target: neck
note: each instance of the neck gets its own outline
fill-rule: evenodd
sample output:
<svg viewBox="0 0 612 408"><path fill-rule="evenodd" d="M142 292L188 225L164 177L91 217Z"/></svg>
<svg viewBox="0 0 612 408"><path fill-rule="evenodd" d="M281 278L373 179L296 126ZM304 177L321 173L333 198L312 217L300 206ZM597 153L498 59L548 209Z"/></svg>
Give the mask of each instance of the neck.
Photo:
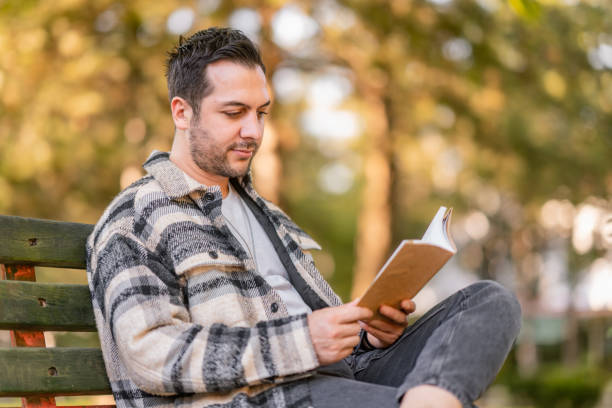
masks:
<svg viewBox="0 0 612 408"><path fill-rule="evenodd" d="M178 167L189 176L201 184L208 186L220 186L223 198L225 198L229 192L229 178L208 173L201 169L193 160L187 142L188 136L185 131L176 130L172 147L170 154L170 160Z"/></svg>

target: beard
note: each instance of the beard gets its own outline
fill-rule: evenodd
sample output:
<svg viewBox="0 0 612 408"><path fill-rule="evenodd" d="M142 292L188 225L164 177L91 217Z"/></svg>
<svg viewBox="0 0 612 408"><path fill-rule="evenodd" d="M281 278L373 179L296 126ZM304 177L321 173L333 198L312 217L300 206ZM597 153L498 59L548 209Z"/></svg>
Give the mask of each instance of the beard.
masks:
<svg viewBox="0 0 612 408"><path fill-rule="evenodd" d="M234 143L226 147L216 144L214 139L205 129L199 128L190 128L189 136L190 152L193 161L200 169L208 173L230 178L241 177L249 173L251 165L252 159L260 146L254 141L246 141ZM229 162L227 153L233 149L244 149L253 150L252 156L248 159L248 163L246 167L233 168Z"/></svg>

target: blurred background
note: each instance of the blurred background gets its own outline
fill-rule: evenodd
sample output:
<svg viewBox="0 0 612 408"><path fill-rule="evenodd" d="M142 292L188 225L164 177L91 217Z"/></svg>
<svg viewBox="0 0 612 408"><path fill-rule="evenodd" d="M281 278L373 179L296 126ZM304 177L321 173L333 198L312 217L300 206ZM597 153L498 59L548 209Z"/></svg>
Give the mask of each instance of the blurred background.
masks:
<svg viewBox="0 0 612 408"><path fill-rule="evenodd" d="M182 36L216 24L241 29L261 47L274 100L263 145L252 168L260 194L280 205L325 248L314 256L321 271L345 301L360 295L400 240L420 237L440 205L455 207L452 230L459 252L416 298L419 314L458 289L480 279L495 279L516 292L523 306L524 322L519 339L495 383L479 402L480 407L612 407L612 3L608 0L317 0L309 1L131 0L0 1L0 213L94 224L110 200L123 188L144 174L141 166L152 150L169 150L173 132L164 75L166 54ZM48 333L50 345L97 344L93 334ZM85 272L41 270L38 280L86 282ZM15 405L15 400L0 399L0 405ZM0 345L9 341L1 332Z"/></svg>

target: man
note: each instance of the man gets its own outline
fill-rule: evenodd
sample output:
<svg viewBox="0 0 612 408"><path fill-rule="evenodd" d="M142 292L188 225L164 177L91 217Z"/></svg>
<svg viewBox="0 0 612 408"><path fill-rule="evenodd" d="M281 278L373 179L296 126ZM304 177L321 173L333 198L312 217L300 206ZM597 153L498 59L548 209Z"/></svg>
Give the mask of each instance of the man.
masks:
<svg viewBox="0 0 612 408"><path fill-rule="evenodd" d="M253 189L248 168L261 142L270 102L263 63L256 47L239 31L214 28L198 32L178 46L169 56L167 76L175 132L171 153L154 152L143 166L149 174L123 191L108 207L88 241L88 277L106 365L117 407L183 406L356 407L451 407L470 406L497 374L520 327L520 309L515 298L498 284L484 281L456 293L407 328L406 316L414 310L414 303L406 298L399 310L384 305L380 311L387 320L371 320L372 313L352 302L344 305L318 272L308 251L319 246L278 208L260 197Z"/></svg>

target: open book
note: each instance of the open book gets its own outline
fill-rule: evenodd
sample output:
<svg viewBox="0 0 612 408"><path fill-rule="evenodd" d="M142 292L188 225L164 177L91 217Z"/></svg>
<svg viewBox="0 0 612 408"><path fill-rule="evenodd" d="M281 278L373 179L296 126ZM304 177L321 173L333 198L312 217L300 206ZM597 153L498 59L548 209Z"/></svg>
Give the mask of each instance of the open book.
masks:
<svg viewBox="0 0 612 408"><path fill-rule="evenodd" d="M452 208L440 207L421 240L403 240L384 265L359 301L358 305L368 308L375 312L375 317L381 318L378 312L379 307L384 304L398 308L401 300L413 298L421 289L444 265L457 250L450 234L450 224L452 212Z"/></svg>

